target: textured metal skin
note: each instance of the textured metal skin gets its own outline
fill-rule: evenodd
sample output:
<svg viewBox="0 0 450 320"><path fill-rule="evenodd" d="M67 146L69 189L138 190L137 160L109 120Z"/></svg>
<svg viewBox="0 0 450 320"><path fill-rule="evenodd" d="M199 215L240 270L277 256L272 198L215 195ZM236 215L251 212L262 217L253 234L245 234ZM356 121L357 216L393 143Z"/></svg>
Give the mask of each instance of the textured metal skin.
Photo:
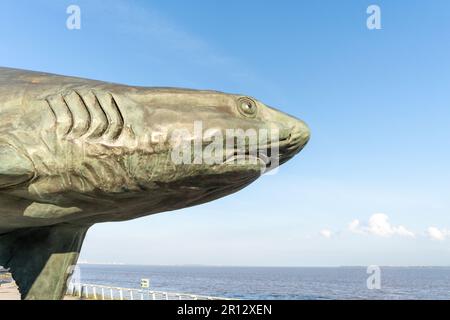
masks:
<svg viewBox="0 0 450 320"><path fill-rule="evenodd" d="M21 255L34 255L46 245L51 258L52 246L47 240L61 234L61 241L75 244L61 249L56 243L53 251L73 256L70 261L75 263L86 230L94 223L127 220L160 212L183 208L207 202L234 193L260 177L261 163L238 165L228 163L208 164L205 158L201 163L177 164L172 161L173 144L164 139L180 128L192 130L196 121L201 121L204 129L214 128L224 132L228 129L279 129L280 163L284 163L300 151L309 139L309 131L304 122L267 106L253 98L219 92L169 88L151 88L127 86L77 78L4 68L0 68L0 264L12 266L17 270L23 262L23 268L32 268L33 258L23 259ZM38 273L26 281L23 297L44 298L59 298L66 286L56 286L51 280L45 290L34 287L29 293L33 283L40 280L39 275L50 277L42 262ZM17 244L17 239L25 240L28 229L31 238L40 236L44 230L51 235L41 245L36 239L36 248L30 253L17 252L26 249ZM253 114L243 113L240 106L244 98L254 103ZM223 157L233 156L233 150L226 149ZM59 279L66 270L54 273ZM58 262L51 267L57 270Z"/></svg>

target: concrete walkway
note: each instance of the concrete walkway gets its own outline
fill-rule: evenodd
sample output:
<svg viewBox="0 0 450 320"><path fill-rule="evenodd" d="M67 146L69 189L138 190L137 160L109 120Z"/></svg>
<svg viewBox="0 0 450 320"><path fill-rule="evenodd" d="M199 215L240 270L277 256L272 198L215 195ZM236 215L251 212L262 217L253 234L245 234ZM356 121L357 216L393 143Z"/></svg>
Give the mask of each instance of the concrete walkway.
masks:
<svg viewBox="0 0 450 320"><path fill-rule="evenodd" d="M20 300L20 294L17 287L14 282L10 283L2 284L0 286L0 300ZM78 298L70 296L66 296L65 295L64 300L79 300Z"/></svg>
<svg viewBox="0 0 450 320"><path fill-rule="evenodd" d="M20 300L20 295L16 285L14 284L16 283L7 283L5 284L1 284L0 287L0 300Z"/></svg>

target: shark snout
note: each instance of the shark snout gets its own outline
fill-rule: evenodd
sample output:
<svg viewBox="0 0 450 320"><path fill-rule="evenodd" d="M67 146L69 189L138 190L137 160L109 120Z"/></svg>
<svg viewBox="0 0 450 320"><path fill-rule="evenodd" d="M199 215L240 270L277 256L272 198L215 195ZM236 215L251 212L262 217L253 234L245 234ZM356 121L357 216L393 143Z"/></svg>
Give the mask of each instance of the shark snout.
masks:
<svg viewBox="0 0 450 320"><path fill-rule="evenodd" d="M293 148L295 147L302 148L307 144L310 138L310 130L308 126L304 121L296 119L295 123L291 131L290 143Z"/></svg>
<svg viewBox="0 0 450 320"><path fill-rule="evenodd" d="M293 117L289 117L289 133L285 144L280 147L280 162L281 164L289 160L303 149L308 142L310 138L310 130L307 124L303 121L299 119Z"/></svg>

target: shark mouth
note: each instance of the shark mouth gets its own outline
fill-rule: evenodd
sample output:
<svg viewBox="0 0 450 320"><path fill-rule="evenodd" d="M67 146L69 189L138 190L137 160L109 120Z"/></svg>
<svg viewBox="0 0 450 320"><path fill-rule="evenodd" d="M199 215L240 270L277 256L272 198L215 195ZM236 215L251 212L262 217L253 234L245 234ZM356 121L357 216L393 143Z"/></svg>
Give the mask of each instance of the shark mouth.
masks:
<svg viewBox="0 0 450 320"><path fill-rule="evenodd" d="M239 149L235 146L234 150L228 151L226 156L224 158L224 164L247 165L259 165L265 169L270 168L274 168L286 162L302 150L307 142L301 133L294 132L283 138L277 141L261 146L246 145L245 148L241 148Z"/></svg>

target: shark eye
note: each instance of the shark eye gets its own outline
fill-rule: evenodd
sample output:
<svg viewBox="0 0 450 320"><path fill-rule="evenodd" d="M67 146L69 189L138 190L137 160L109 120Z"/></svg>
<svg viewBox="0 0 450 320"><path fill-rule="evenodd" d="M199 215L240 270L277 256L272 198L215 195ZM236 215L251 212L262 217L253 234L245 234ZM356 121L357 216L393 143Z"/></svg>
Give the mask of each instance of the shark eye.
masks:
<svg viewBox="0 0 450 320"><path fill-rule="evenodd" d="M238 104L238 108L240 113L246 116L253 117L256 115L257 109L256 103L252 100L248 98L240 98Z"/></svg>

